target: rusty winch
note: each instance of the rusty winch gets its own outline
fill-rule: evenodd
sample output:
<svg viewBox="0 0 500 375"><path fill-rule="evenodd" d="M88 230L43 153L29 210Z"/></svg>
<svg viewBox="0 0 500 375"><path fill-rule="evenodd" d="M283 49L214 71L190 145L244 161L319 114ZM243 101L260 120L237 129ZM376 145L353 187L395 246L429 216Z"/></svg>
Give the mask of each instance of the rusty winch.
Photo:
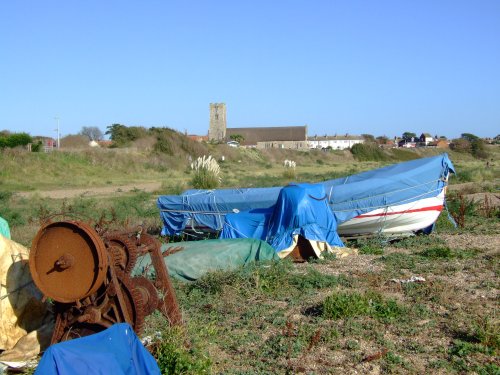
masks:
<svg viewBox="0 0 500 375"><path fill-rule="evenodd" d="M139 335L142 331L145 317L157 309L163 313L172 325L179 324L182 318L177 303L175 293L164 262L159 241L153 237L140 231L104 231L79 221L60 221L46 224L40 229L33 241L29 260L31 273L35 283L44 295L54 301L56 320L52 341L54 343L98 332L118 322L128 322ZM148 254L151 258L151 262L154 268L155 281L141 276L132 277L132 271L138 257Z"/></svg>

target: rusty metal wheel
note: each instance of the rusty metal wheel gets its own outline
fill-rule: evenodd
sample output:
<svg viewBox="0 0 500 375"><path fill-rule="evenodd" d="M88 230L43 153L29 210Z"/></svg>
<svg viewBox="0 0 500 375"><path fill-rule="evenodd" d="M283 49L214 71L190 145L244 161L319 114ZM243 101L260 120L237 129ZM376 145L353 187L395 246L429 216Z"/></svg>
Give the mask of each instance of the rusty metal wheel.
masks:
<svg viewBox="0 0 500 375"><path fill-rule="evenodd" d="M139 290L135 288L132 280L129 276L122 272L118 271L116 273L118 281L120 285L125 301L124 300L127 310L128 314L131 320L129 323L133 328L135 332L139 335L142 331L144 326L145 318L146 314L145 313L144 303L142 294Z"/></svg>
<svg viewBox="0 0 500 375"><path fill-rule="evenodd" d="M140 276L141 277L136 277L132 278L132 282L135 290L137 290L141 293L142 299L144 306L144 311L146 316L150 314L157 309L159 301L158 292L151 281L144 277Z"/></svg>
<svg viewBox="0 0 500 375"><path fill-rule="evenodd" d="M119 233L113 232L105 235L105 242L110 252L113 261L113 265L128 274L131 272L137 260L139 251L133 239L129 237L127 233Z"/></svg>
<svg viewBox="0 0 500 375"><path fill-rule="evenodd" d="M95 230L84 222L70 221L62 221L47 224L40 229L33 241L29 259L30 271L34 282L44 295L62 303L70 303L78 301L94 293L103 284L108 268L108 255L104 243Z"/></svg>

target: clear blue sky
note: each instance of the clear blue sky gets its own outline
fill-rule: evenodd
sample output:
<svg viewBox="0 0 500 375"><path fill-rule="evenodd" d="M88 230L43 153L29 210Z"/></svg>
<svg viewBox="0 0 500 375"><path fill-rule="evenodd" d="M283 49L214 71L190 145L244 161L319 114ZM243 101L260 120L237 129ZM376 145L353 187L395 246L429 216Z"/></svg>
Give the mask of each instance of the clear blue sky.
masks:
<svg viewBox="0 0 500 375"><path fill-rule="evenodd" d="M76 134L84 126L97 126L102 130L114 123L145 126L167 126L194 134L207 134L210 102L226 102L229 127L309 125L309 135L367 133L392 137L405 131L426 132L455 137L467 131L484 137L500 134L500 0L324 0L180 1L129 1L5 0L0 2L0 128L40 135L55 136L56 116L60 116L61 135Z"/></svg>

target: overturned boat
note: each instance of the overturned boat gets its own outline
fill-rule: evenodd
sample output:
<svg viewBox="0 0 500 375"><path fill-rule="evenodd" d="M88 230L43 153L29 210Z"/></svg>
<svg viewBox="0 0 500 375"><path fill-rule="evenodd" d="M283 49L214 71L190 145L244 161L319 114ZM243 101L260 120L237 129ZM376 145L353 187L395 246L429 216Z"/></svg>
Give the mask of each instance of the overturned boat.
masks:
<svg viewBox="0 0 500 375"><path fill-rule="evenodd" d="M192 233L209 232L220 234L221 238L248 237L263 239L271 243L277 236L291 229L293 234L299 234L303 227L322 220L327 223L321 238L325 239L330 235L326 232L334 230L342 236L371 235L375 234L396 235L431 231L433 226L444 206L446 189L450 173L455 173L454 166L446 153L435 157L423 158L388 166L378 169L315 184L292 184L286 187L203 190L188 190L177 196L159 196L158 205L164 225L163 235L176 235L188 232ZM287 221L290 228L277 228L276 223ZM284 220L282 215L292 215L292 219ZM332 219L335 223L334 228L329 224ZM331 217L325 218L326 210ZM321 207L313 203L322 202Z"/></svg>

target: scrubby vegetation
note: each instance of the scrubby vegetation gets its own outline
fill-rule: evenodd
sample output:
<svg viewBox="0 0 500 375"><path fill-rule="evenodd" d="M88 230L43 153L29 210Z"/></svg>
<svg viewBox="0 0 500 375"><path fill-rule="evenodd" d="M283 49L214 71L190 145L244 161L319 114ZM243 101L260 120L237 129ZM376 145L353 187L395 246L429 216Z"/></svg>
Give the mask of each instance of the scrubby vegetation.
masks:
<svg viewBox="0 0 500 375"><path fill-rule="evenodd" d="M455 151L463 153L468 153L479 159L486 159L489 155L486 149L485 142L480 138L473 134L469 133L463 133L460 138L454 139L450 145L450 148Z"/></svg>
<svg viewBox="0 0 500 375"><path fill-rule="evenodd" d="M29 134L25 133L10 133L4 131L0 133L0 150L6 148L15 148L21 146L25 146L33 142L32 138Z"/></svg>
<svg viewBox="0 0 500 375"><path fill-rule="evenodd" d="M235 271L218 271L190 284L176 284L177 293L184 311L185 330L176 341L181 342L189 338L190 344L178 346L169 356L179 356L174 360L205 371L230 374L255 373L367 373L372 371L384 373L497 373L499 369L496 359L499 348L499 322L495 314L497 285L495 275L499 254L486 245L478 246L474 251L456 249L455 238L438 235L411 237L395 243L377 241L385 255L361 255L353 258L329 259L310 264L293 264L287 261L266 263ZM172 329L160 327L164 321L158 316L149 317L148 331L169 335ZM424 281L407 282L414 274L422 277ZM469 275L468 281L462 280L464 271Z"/></svg>
<svg viewBox="0 0 500 375"><path fill-rule="evenodd" d="M360 143L355 145L351 148L351 152L357 160L362 161L384 161L388 159L387 154L381 149L380 149L376 143Z"/></svg>

